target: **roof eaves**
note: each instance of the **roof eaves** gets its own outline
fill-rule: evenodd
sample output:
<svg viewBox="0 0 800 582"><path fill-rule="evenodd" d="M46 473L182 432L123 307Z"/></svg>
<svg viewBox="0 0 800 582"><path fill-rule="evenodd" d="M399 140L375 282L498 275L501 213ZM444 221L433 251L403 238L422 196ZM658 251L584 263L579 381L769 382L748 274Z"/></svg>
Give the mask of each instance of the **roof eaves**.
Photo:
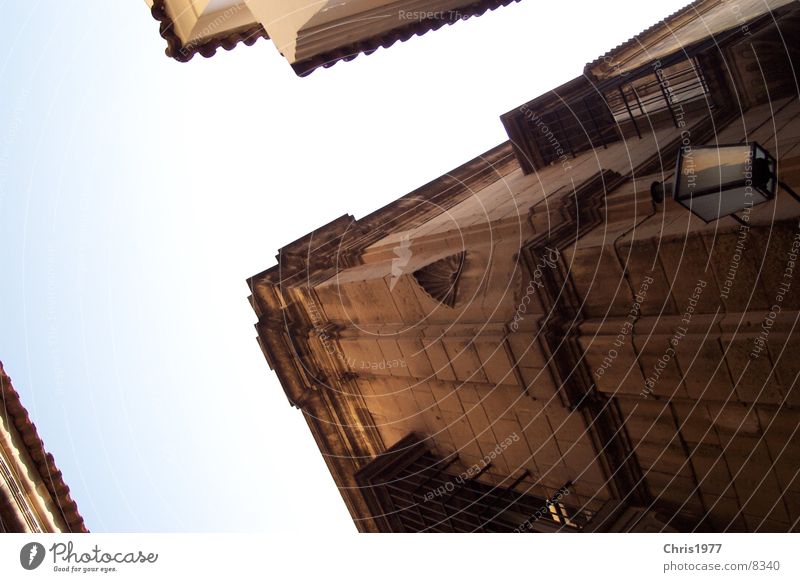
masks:
<svg viewBox="0 0 800 582"><path fill-rule="evenodd" d="M448 18L440 17L420 20L356 42L348 44L338 48L292 64L293 69L298 76L306 76L321 67L328 68L340 61L351 61L361 54L369 55L375 52L378 48L388 48L399 41L404 42L414 36L421 36L429 31L438 29L445 25L451 25L457 21L464 20L474 16L480 16L499 7L519 2L521 0L480 0L469 5L447 12Z"/></svg>
<svg viewBox="0 0 800 582"><path fill-rule="evenodd" d="M35 464L35 468L60 511L62 517L67 525L69 533L89 533L84 521L77 508L77 504L70 496L70 490L64 481L62 473L56 466L53 455L47 452L35 426L21 402L20 396L14 389L0 362L0 402L2 406L0 413L9 420L19 434L26 447L28 454Z"/></svg>
<svg viewBox="0 0 800 582"><path fill-rule="evenodd" d="M151 10L152 17L160 23L160 36L167 41L166 55L180 62L187 62L192 59L195 54L199 54L207 58L213 56L220 47L228 51L240 44L251 46L260 38L268 38L268 34L260 23L250 26L227 32L223 35L208 38L198 43L191 42L184 44L176 32L174 24L166 9L166 0L154 0Z"/></svg>

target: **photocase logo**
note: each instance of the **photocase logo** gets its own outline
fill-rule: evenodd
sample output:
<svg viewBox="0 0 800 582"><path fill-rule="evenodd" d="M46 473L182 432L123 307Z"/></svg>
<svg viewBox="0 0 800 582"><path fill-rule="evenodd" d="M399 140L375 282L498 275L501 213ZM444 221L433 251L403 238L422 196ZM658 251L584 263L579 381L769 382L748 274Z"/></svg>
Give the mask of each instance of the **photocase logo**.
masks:
<svg viewBox="0 0 800 582"><path fill-rule="evenodd" d="M30 542L23 546L20 552L20 562L23 568L27 570L33 570L41 565L45 557L46 552L44 547L42 544L35 542Z"/></svg>
<svg viewBox="0 0 800 582"><path fill-rule="evenodd" d="M412 256L409 233L401 235L400 244L393 249L396 258L392 258L391 271L391 276L389 284L390 291L392 291L398 280L404 273L404 269L408 264Z"/></svg>

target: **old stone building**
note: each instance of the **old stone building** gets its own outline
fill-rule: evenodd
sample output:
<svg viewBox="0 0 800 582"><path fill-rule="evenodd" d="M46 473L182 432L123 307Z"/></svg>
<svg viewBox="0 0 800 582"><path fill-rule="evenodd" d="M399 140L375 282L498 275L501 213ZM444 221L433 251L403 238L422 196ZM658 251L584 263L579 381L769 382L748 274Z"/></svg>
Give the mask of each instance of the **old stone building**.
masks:
<svg viewBox="0 0 800 582"><path fill-rule="evenodd" d="M360 531L797 531L800 518L800 466L797 334L800 282L795 276L800 240L800 204L786 188L800 189L800 109L798 75L800 26L800 4L777 0L697 1L586 66L581 76L501 116L510 140L359 221L347 214L280 249L275 266L249 279L259 344L293 406L300 409ZM773 199L706 223L668 195L661 202L652 183L674 183L677 154L689 156L701 146L757 142L778 159L777 177L783 184Z"/></svg>
<svg viewBox="0 0 800 582"><path fill-rule="evenodd" d="M88 531L60 471L56 466L53 456L45 450L43 443L3 368L0 362L0 490L0 533L82 533Z"/></svg>
<svg viewBox="0 0 800 582"><path fill-rule="evenodd" d="M260 38L271 39L277 49L286 59L298 75L306 75L319 67L328 67L341 60L351 60L360 54L369 54L381 47L386 48L398 42L486 12L520 0L339 0L335 1L299 0L145 0L154 16L160 23L160 34L168 42L166 54L179 61L188 61L197 53L205 57L212 57L220 47L229 50L241 43L251 45Z"/></svg>

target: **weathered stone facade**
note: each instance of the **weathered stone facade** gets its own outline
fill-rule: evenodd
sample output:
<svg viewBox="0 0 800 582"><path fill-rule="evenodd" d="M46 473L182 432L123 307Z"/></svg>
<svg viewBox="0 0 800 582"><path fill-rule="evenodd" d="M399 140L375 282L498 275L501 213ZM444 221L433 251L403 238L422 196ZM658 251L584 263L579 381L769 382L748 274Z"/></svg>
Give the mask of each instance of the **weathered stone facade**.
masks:
<svg viewBox="0 0 800 582"><path fill-rule="evenodd" d="M781 190L774 201L747 210L744 226L729 216L707 225L670 199L658 204L651 198L650 183L671 180L679 148L756 140L779 159L779 179L800 188L800 104L797 85L797 48L781 40L800 33L798 3L743 2L732 16L730 2L699 1L587 66L583 76L503 116L511 140L359 221L346 215L279 250L277 266L249 279L260 345L292 404L303 412L360 531L794 531L800 519L800 451L793 440L799 424L796 357L800 280L793 277L800 240L800 204Z"/></svg>

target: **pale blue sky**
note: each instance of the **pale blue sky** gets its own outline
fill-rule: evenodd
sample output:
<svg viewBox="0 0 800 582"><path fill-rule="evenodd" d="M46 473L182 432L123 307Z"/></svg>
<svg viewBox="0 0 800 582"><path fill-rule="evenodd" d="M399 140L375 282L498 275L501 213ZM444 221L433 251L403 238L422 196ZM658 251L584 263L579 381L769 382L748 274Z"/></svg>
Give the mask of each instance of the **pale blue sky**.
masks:
<svg viewBox="0 0 800 582"><path fill-rule="evenodd" d="M680 7L685 1L523 2L298 79L268 40L182 65L165 57L157 25L142 0L14 1L0 2L0 278L0 357L93 531L356 531L299 411L291 408L257 346L245 279L273 265L277 248L343 214L365 215L506 139L498 115L581 73L584 64Z"/></svg>

